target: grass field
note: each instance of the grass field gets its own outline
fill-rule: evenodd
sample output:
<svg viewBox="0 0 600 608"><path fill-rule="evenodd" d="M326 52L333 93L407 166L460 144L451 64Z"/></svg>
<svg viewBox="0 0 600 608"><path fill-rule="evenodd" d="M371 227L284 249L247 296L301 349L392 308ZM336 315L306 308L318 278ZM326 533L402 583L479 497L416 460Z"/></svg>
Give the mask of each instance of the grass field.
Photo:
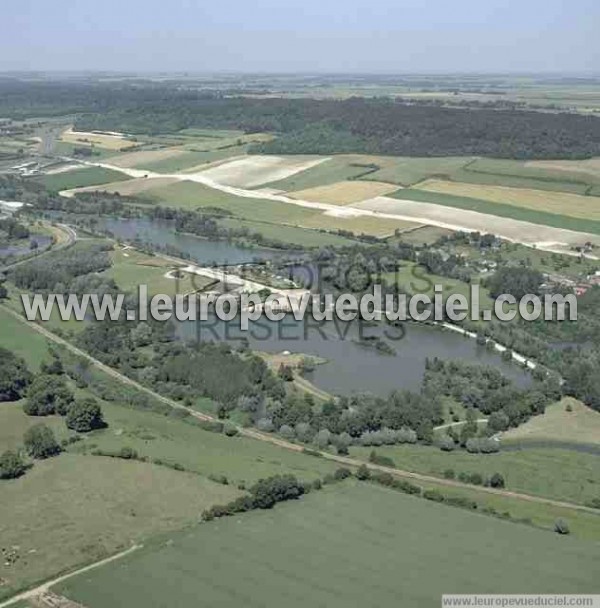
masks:
<svg viewBox="0 0 600 608"><path fill-rule="evenodd" d="M140 150L111 157L111 164L125 168L144 168L148 164L156 163L188 155L185 151L178 147L173 147L169 148L164 148L148 150Z"/></svg>
<svg viewBox="0 0 600 608"><path fill-rule="evenodd" d="M100 167L88 167L67 172L44 176L38 180L50 191L58 191L82 187L91 186L120 181L130 179L125 174Z"/></svg>
<svg viewBox="0 0 600 608"><path fill-rule="evenodd" d="M0 453L7 449L17 450L22 446L24 433L32 426L40 422L39 418L29 416L25 415L22 409L23 401L17 402L5 402L0 405ZM70 434L64 422L64 419L58 416L49 416L43 418L43 423L52 428L55 434L58 439L66 438Z"/></svg>
<svg viewBox="0 0 600 608"><path fill-rule="evenodd" d="M548 407L543 415L534 417L524 424L503 434L503 441L508 442L514 441L522 442L543 440L595 444L600 445L600 413L595 411L572 398L566 398L559 402ZM566 411L569 404L572 411Z"/></svg>
<svg viewBox="0 0 600 608"><path fill-rule="evenodd" d="M599 179L593 175L575 171L571 172L552 168L546 165L542 166L536 162L501 159L495 159L479 158L451 175L452 180L472 183L507 186L521 188L567 192L578 194L585 194L590 187L599 184Z"/></svg>
<svg viewBox="0 0 600 608"><path fill-rule="evenodd" d="M37 371L42 362L49 360L48 348L48 344L46 340L42 335L30 330L22 323L16 319L3 308L0 305L0 326L2 330L0 342L0 346L12 351L24 359L31 370Z"/></svg>
<svg viewBox="0 0 600 608"><path fill-rule="evenodd" d="M558 228L587 233L600 234L600 221L593 221L524 208L509 204L497 203L479 199L427 191L414 188L400 189L389 196L397 199L429 203L466 210L475 211L484 214ZM489 226L488 231L493 232L493 227Z"/></svg>
<svg viewBox="0 0 600 608"><path fill-rule="evenodd" d="M443 295L447 297L453 294L461 294L467 297L467 301L471 302L471 289L470 285L459 280L433 274L427 271L425 267L413 262L397 261L400 265L396 272L385 273L381 276L386 280L389 285L395 285L399 287L404 291L408 293L425 293L432 297L434 294L434 285L443 285ZM489 291L481 286L480 291L480 306L493 307L493 301L489 296Z"/></svg>
<svg viewBox="0 0 600 608"><path fill-rule="evenodd" d="M556 192L500 186L479 185L438 180L428 180L416 186L418 189L437 193L483 200L510 205L532 210L561 215L587 220L600 221L600 198L561 192Z"/></svg>
<svg viewBox="0 0 600 608"><path fill-rule="evenodd" d="M402 230L416 226L415 223L368 217L343 217L328 215L319 210L314 210L306 207L259 198L254 199L240 197L196 183L185 181L148 190L143 193L144 197L166 206L200 210L209 207L224 209L234 214L236 218L273 224L282 224L313 229L332 230L340 229L380 236L386 236L392 234L396 228Z"/></svg>
<svg viewBox="0 0 600 608"><path fill-rule="evenodd" d="M357 244L354 240L332 233L267 222L256 222L234 218L225 218L218 221L220 225L227 228L246 228L251 231L262 234L265 238L270 238L285 242L285 243L302 247L341 246L347 246Z"/></svg>
<svg viewBox="0 0 600 608"><path fill-rule="evenodd" d="M265 187L282 190L288 192L298 191L316 187L323 186L355 178L373 169L365 163L360 163L357 158L352 156L341 155L335 156L312 168L283 179L263 184L261 187Z"/></svg>
<svg viewBox="0 0 600 608"><path fill-rule="evenodd" d="M489 455L470 454L460 449L447 453L434 446L414 446L401 445L376 448L377 453L391 458L398 468L443 477L445 469L453 469L456 474L463 472L472 473L477 472L489 477L496 471L504 476L507 489L564 501L585 504L595 498L600 498L600 456L596 455L555 448L534 448L515 451L507 451ZM367 461L372 448L355 447L350 449L351 455Z"/></svg>
<svg viewBox="0 0 600 608"><path fill-rule="evenodd" d="M149 295L162 294L173 294L177 293L186 294L203 288L212 281L195 275L193 279L189 274L185 274L180 278L174 279L164 276L177 266L161 258L148 255L133 249L127 249L116 249L111 253L112 266L101 274L114 280L120 288L130 291L136 291L138 285L147 285Z"/></svg>
<svg viewBox="0 0 600 608"><path fill-rule="evenodd" d="M145 463L71 454L63 454L45 461L39 461L20 479L2 482L2 497L0 501L0 535L3 547L18 547L19 558L10 566L0 560L0 578L7 582L0 587L0 597L10 595L21 588L86 562L95 561L126 547L152 533L178 529L197 520L202 510L212 504L230 500L240 493L234 488L215 483L194 474L180 472Z"/></svg>
<svg viewBox="0 0 600 608"><path fill-rule="evenodd" d="M378 487L348 483L304 497L300 503L280 505L270 511L250 513L204 524L156 543L121 560L58 585L56 591L91 608L111 608L116 605L153 607L177 605L182 608L197 606L199 601L214 608L234 605L304 607L397 606L400 598L402 606L438 607L442 593L591 593L597 590L595 579L600 548L596 543L589 543L431 503Z"/></svg>
<svg viewBox="0 0 600 608"><path fill-rule="evenodd" d="M140 455L181 464L187 469L203 475L226 475L233 485L240 482L253 482L262 477L280 473L292 473L301 478L311 479L335 470L334 463L305 454L283 450L271 444L240 437L228 438L223 435L203 430L197 426L174 418L148 412L124 408L106 403L103 407L110 428L96 432L86 441L75 445L71 448L77 452L95 447L105 450L118 450L124 446L134 447Z"/></svg>
<svg viewBox="0 0 600 608"><path fill-rule="evenodd" d="M137 164L137 168L141 168L160 173L193 172L206 169L203 165L222 160L232 157L245 154L247 150L247 146L241 145L239 146L229 146L221 149L207 150L181 150L180 154L163 159L149 162L147 161Z"/></svg>
<svg viewBox="0 0 600 608"><path fill-rule="evenodd" d="M395 191L397 186L385 183L372 181L342 181L327 185L288 193L292 197L300 200L313 201L331 204L337 204L344 205L357 202L377 196L388 194Z"/></svg>

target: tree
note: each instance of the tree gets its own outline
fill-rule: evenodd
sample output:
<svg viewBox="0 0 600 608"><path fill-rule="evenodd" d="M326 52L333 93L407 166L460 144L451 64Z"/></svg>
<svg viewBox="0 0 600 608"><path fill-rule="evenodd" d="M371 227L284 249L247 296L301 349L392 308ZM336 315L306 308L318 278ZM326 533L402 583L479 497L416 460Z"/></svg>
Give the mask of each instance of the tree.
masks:
<svg viewBox="0 0 600 608"><path fill-rule="evenodd" d="M102 428L106 426L100 405L92 398L77 399L67 412L66 420L66 424L69 429L79 432L88 432L97 429Z"/></svg>
<svg viewBox="0 0 600 608"><path fill-rule="evenodd" d="M499 473L494 473L490 479L489 483L491 487L496 488L504 488L505 486L505 481L503 476Z"/></svg>
<svg viewBox="0 0 600 608"><path fill-rule="evenodd" d="M0 284L0 300L6 299L8 296L8 292L4 285Z"/></svg>
<svg viewBox="0 0 600 608"><path fill-rule="evenodd" d="M24 360L5 348L0 348L0 402L5 401L12 401L20 399L31 381L31 374L27 368Z"/></svg>
<svg viewBox="0 0 600 608"><path fill-rule="evenodd" d="M45 459L56 455L60 453L61 449L56 439L52 430L44 424L37 424L28 429L24 435L23 439L26 450L29 455L37 459Z"/></svg>
<svg viewBox="0 0 600 608"><path fill-rule="evenodd" d="M21 456L18 453L8 450L0 455L0 479L14 479L19 477L24 473L26 468Z"/></svg>
<svg viewBox="0 0 600 608"><path fill-rule="evenodd" d="M368 467L364 464L361 464L356 473L356 478L360 480L366 480L370 479L371 475L371 473Z"/></svg>
<svg viewBox="0 0 600 608"><path fill-rule="evenodd" d="M65 415L73 402L74 396L63 377L58 375L49 375L45 374L39 376L34 380L29 389L27 399L23 407L25 413L32 416L44 416L56 414L61 415Z"/></svg>

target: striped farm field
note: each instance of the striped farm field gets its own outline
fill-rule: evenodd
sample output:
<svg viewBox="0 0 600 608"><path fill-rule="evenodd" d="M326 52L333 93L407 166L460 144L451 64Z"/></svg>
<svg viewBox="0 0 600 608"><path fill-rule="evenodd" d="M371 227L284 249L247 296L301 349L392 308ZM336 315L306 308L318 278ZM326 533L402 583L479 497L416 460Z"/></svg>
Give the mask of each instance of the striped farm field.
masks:
<svg viewBox="0 0 600 608"><path fill-rule="evenodd" d="M345 205L350 204L378 196L386 195L398 189L398 186L386 183L373 181L342 181L331 184L288 193L288 195L295 199L333 204Z"/></svg>
<svg viewBox="0 0 600 608"><path fill-rule="evenodd" d="M564 192L557 192L489 185L472 184L439 180L426 180L414 188L416 189L457 196L479 199L496 203L506 204L528 209L588 220L600 220L600 197L583 196Z"/></svg>

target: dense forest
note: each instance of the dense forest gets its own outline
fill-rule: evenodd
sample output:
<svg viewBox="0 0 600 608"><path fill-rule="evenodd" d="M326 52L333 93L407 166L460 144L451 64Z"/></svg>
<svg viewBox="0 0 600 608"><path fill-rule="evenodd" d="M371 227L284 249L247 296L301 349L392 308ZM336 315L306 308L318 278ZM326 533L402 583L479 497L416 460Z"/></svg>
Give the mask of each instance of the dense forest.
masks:
<svg viewBox="0 0 600 608"><path fill-rule="evenodd" d="M254 153L363 153L412 156L476 155L507 158L584 158L600 154L600 119L590 116L505 109L474 108L464 109L443 107L400 100L351 98L346 100L329 100L266 98L259 99L227 95L222 92L201 91L149 83L94 83L24 82L14 79L0 80L0 115L15 118L79 114L75 127L84 130L115 130L135 134L173 133L185 128L238 129L247 132L272 132L280 135L275 141L255 145Z"/></svg>

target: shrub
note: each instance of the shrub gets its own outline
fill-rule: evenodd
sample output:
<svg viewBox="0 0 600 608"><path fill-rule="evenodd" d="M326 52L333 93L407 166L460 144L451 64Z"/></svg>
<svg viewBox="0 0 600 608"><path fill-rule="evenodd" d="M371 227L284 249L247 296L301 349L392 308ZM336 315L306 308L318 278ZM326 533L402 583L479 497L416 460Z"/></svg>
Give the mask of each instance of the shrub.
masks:
<svg viewBox="0 0 600 608"><path fill-rule="evenodd" d="M123 446L118 453L118 457L122 459L129 460L129 459L134 460L138 459L138 453L135 449L128 446Z"/></svg>
<svg viewBox="0 0 600 608"><path fill-rule="evenodd" d="M211 432L218 433L222 433L224 428L224 423L219 421L205 420L200 420L197 425L204 430Z"/></svg>
<svg viewBox="0 0 600 608"><path fill-rule="evenodd" d="M570 534L570 529L567 521L562 519L557 519L555 522L554 527L554 531L559 534L562 535L566 535Z"/></svg>
<svg viewBox="0 0 600 608"><path fill-rule="evenodd" d="M444 436L440 441L440 450L449 452L454 450L455 448L455 444L453 440L449 437L448 436Z"/></svg>
<svg viewBox="0 0 600 608"><path fill-rule="evenodd" d="M388 467L393 468L395 467L395 463L391 458L384 456L380 455L374 450L372 450L369 456L369 460L371 463L376 464L380 466L384 466Z"/></svg>
<svg viewBox="0 0 600 608"><path fill-rule="evenodd" d="M291 440L295 438L295 433L294 429L290 426L286 424L283 424L279 429L279 434L284 438L288 440Z"/></svg>
<svg viewBox="0 0 600 608"><path fill-rule="evenodd" d="M444 470L443 475L445 479L455 479L455 472L453 469L449 468Z"/></svg>
<svg viewBox="0 0 600 608"><path fill-rule="evenodd" d="M483 478L481 474L476 472L468 475L468 482L474 485L482 485L483 483Z"/></svg>
<svg viewBox="0 0 600 608"><path fill-rule="evenodd" d="M316 478L312 483L312 486L314 490L321 490L322 488L322 483L321 479Z"/></svg>
<svg viewBox="0 0 600 608"><path fill-rule="evenodd" d="M228 437L232 437L236 436L240 433L239 432L238 428L234 425L230 423L228 423L224 425L223 433Z"/></svg>
<svg viewBox="0 0 600 608"><path fill-rule="evenodd" d="M39 459L45 459L56 455L60 453L61 449L51 429L43 424L38 424L33 426L25 432L23 439L25 447L28 454L34 458Z"/></svg>
<svg viewBox="0 0 600 608"><path fill-rule="evenodd" d="M433 490L429 489L431 490L425 490L423 493L423 498L424 498L431 501L438 502L444 502L444 495L440 492L437 490Z"/></svg>
<svg viewBox="0 0 600 608"><path fill-rule="evenodd" d="M273 432L274 428L274 426L272 420L267 418L262 418L257 421L256 425L259 430L263 432Z"/></svg>
<svg viewBox="0 0 600 608"><path fill-rule="evenodd" d="M18 453L8 450L0 455L0 479L15 479L21 476L25 472L26 468L21 456Z"/></svg>
<svg viewBox="0 0 600 608"><path fill-rule="evenodd" d="M96 429L102 428L106 426L100 406L97 401L91 398L77 399L70 407L67 413L66 420L66 424L69 429L79 432L89 432Z"/></svg>
<svg viewBox="0 0 600 608"><path fill-rule="evenodd" d="M228 485L229 484L229 480L228 479L225 475L209 474L208 477L211 481L224 485Z"/></svg>
<svg viewBox="0 0 600 608"><path fill-rule="evenodd" d="M356 472L356 478L363 481L365 480L369 480L371 476L371 473L368 467L364 464L362 464L358 469Z"/></svg>
<svg viewBox="0 0 600 608"><path fill-rule="evenodd" d="M504 478L501 474L496 472L492 475L490 479L489 484L492 488L504 488L505 486L505 482Z"/></svg>
<svg viewBox="0 0 600 608"><path fill-rule="evenodd" d="M334 474L334 478L339 481L340 481L352 476L352 475L351 471L347 468L343 467L337 468Z"/></svg>

